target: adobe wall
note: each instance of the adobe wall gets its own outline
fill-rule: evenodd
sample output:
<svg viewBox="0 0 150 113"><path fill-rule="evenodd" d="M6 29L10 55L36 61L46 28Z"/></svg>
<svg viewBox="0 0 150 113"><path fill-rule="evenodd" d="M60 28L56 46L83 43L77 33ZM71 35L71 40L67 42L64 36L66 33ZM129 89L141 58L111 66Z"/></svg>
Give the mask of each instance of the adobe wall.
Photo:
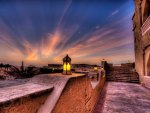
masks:
<svg viewBox="0 0 150 113"><path fill-rule="evenodd" d="M150 24L149 25L150 20L150 16L148 14L148 9L149 5L148 0L137 0L133 1L135 2L135 12L132 19L133 19L133 28L135 40L134 39L135 45L135 68L139 75L140 80L141 84L148 85L150 85L149 82L150 84L150 76L147 76L146 71L147 73L147 56L149 55L147 55L150 51L146 48L149 47L150 47L150 28L149 30ZM144 29L148 29L146 30L144 32Z"/></svg>
<svg viewBox="0 0 150 113"><path fill-rule="evenodd" d="M49 90L45 91L47 92L41 92L37 94L29 95L31 96L24 97L14 100L12 100L6 103L0 104L0 113L36 113L40 106L44 103L51 91Z"/></svg>
<svg viewBox="0 0 150 113"><path fill-rule="evenodd" d="M150 88L150 47L146 49L145 54L145 70L144 83L145 86Z"/></svg>
<svg viewBox="0 0 150 113"><path fill-rule="evenodd" d="M150 64L149 58L150 60L150 47L146 49L145 58L145 63L146 61L145 65L146 69L145 67L145 74L146 76L150 76L148 72L150 71L149 62Z"/></svg>
<svg viewBox="0 0 150 113"><path fill-rule="evenodd" d="M102 77L101 80L95 88L93 89L91 85L91 81L87 75L87 77L83 76L85 77L72 78L69 80L58 101L52 112L53 113L92 113L99 97L99 95L103 87L105 80L106 79Z"/></svg>
<svg viewBox="0 0 150 113"><path fill-rule="evenodd" d="M49 111L49 107L53 107L52 108L52 112L51 113L92 113L92 112L99 97L99 95L102 89L105 82L105 77L101 77L99 81L93 80L95 81L92 81L93 85L91 84L91 80L87 75L75 76L72 75L72 77L68 76L57 76L43 75L39 75L26 84L19 85L0 89L0 98L0 113L35 113L39 112L40 108L45 106L46 105L46 107L43 109L49 112L41 112L42 113L49 113L51 112ZM58 90L62 85L63 82L67 82L62 91ZM47 105L45 104L46 100L49 104L52 101L54 107L51 106L47 107ZM54 103L55 98L56 98L58 93L61 93L57 101ZM50 83L53 82L57 84ZM32 85L32 89L30 88ZM15 90L12 89L17 89Z"/></svg>
<svg viewBox="0 0 150 113"><path fill-rule="evenodd" d="M141 18L141 13L140 9L141 5L141 0L135 0L135 13L133 17L133 27L134 35L135 39L134 37L135 47L135 68L138 73L140 76L140 80L142 83L143 79L143 71L144 73L143 66L143 49L142 51L143 46L142 41L141 26L142 23L140 22L142 21Z"/></svg>

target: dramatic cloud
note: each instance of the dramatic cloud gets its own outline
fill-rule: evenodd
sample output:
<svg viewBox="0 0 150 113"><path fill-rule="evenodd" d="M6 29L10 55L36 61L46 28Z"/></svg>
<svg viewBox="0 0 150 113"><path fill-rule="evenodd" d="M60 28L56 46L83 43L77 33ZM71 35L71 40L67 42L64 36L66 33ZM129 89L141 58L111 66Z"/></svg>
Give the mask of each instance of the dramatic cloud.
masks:
<svg viewBox="0 0 150 113"><path fill-rule="evenodd" d="M133 42L132 23L131 19L133 14L133 1L129 0L123 0L119 2L115 2L112 0L86 0L88 1L80 0L81 1L74 0L50 1L46 0L44 1L40 0L36 1L32 0L23 2L19 1L13 2L8 2L4 1L0 2L0 62L5 62L9 63L18 64L23 60L28 64L45 65L49 63L61 63L63 58L66 54L70 55L74 63L84 63L99 64L102 59L106 59L110 62L118 64L123 62L134 61L134 49Z"/></svg>

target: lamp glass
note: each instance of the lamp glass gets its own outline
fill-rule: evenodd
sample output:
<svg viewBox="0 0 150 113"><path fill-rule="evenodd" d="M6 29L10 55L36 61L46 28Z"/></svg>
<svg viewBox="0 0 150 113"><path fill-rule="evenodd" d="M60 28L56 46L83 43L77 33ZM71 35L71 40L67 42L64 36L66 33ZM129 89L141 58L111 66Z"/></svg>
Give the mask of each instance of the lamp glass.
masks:
<svg viewBox="0 0 150 113"><path fill-rule="evenodd" d="M67 63L64 63L63 68L64 71L70 71L71 67L69 63L65 64Z"/></svg>

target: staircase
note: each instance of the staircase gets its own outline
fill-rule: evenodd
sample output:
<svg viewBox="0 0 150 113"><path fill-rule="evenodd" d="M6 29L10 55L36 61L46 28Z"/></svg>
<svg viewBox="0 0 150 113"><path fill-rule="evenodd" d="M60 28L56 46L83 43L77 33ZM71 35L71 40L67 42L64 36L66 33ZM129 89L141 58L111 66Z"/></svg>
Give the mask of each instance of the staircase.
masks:
<svg viewBox="0 0 150 113"><path fill-rule="evenodd" d="M110 69L108 73L107 71L106 80L108 81L123 82L135 83L139 83L139 78L138 74L134 71L135 70L131 68L118 66L117 68L117 66L112 68L111 67L111 71Z"/></svg>

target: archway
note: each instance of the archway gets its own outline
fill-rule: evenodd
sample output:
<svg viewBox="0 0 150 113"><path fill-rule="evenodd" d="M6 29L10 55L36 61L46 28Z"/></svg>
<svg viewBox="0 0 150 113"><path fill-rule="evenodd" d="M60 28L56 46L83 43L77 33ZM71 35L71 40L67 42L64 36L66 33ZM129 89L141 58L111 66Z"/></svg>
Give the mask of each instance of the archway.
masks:
<svg viewBox="0 0 150 113"><path fill-rule="evenodd" d="M149 55L147 63L147 76L150 76L150 55Z"/></svg>

